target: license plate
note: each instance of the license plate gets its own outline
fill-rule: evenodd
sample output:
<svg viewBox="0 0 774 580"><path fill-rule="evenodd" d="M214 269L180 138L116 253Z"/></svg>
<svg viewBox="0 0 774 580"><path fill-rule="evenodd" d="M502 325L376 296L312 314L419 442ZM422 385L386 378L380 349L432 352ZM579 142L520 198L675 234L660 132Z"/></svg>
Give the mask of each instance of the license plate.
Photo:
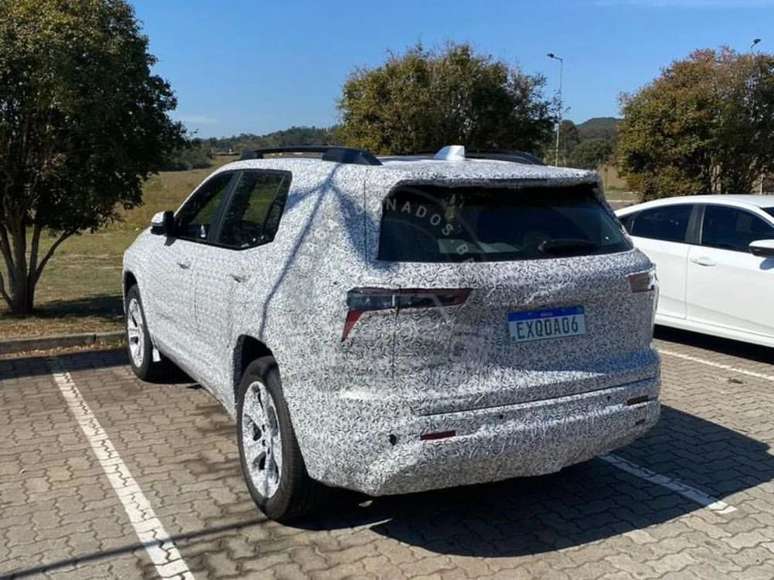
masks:
<svg viewBox="0 0 774 580"><path fill-rule="evenodd" d="M508 314L508 324L512 342L517 343L582 335L586 334L585 314L582 306L569 307L522 312L512 312Z"/></svg>

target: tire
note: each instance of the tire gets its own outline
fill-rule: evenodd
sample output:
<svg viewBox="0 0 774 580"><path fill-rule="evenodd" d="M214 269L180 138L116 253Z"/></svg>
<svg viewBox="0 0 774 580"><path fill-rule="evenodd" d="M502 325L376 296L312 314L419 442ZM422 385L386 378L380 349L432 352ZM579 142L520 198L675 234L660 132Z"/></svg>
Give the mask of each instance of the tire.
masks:
<svg viewBox="0 0 774 580"><path fill-rule="evenodd" d="M252 498L263 513L272 520L287 521L307 514L313 510L318 502L324 486L309 478L297 441L283 394L277 365L272 357L262 357L249 364L244 373L237 393L237 437L243 474Z"/></svg>
<svg viewBox="0 0 774 580"><path fill-rule="evenodd" d="M153 345L151 341L146 318L142 304L138 287L134 285L127 290L125 301L126 322L125 320L127 348L131 368L135 375L142 380L152 382L162 381L172 375L173 365L163 355L160 361L154 362L152 357Z"/></svg>

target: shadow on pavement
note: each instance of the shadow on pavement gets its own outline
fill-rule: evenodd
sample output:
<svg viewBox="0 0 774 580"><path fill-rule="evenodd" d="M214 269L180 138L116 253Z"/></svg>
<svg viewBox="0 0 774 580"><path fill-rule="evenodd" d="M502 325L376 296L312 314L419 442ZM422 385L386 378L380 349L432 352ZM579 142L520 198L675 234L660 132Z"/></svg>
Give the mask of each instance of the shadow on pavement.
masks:
<svg viewBox="0 0 774 580"><path fill-rule="evenodd" d="M306 529L327 530L366 525L376 533L438 553L482 557L508 557L540 553L584 544L661 523L700 509L700 505L666 488L633 476L598 459L546 476L517 479L498 483L394 497L377 498L363 505L368 498L343 494L327 515L296 524ZM665 406L661 421L649 434L616 454L649 469L676 479L719 499L770 481L774 478L774 457L768 453L768 445L714 423Z"/></svg>
<svg viewBox="0 0 774 580"><path fill-rule="evenodd" d="M120 547L80 555L70 558L63 559L38 566L22 569L13 570L1 578L23 578L35 576L47 573L55 573L61 569L132 553L145 547L158 546L159 542L151 542L145 543L135 542ZM192 532L174 535L170 539L176 543L203 539L216 534L221 534L225 532L236 532L247 527L263 523L267 520L261 516L254 519L233 524L212 527Z"/></svg>
<svg viewBox="0 0 774 580"><path fill-rule="evenodd" d="M655 338L661 340L677 343L702 349L764 363L774 363L774 349L767 347L756 345L734 340L711 336L683 330L660 326L655 327Z"/></svg>
<svg viewBox="0 0 774 580"><path fill-rule="evenodd" d="M19 379L51 374L51 369L47 361L53 357L60 359L68 370L78 372L91 369L96 370L128 366L129 361L125 346L117 349L86 351L62 354L53 353L0 359L0 380ZM163 384L175 385L180 384L189 384L194 382L190 377L174 365L170 370L170 375L164 378Z"/></svg>

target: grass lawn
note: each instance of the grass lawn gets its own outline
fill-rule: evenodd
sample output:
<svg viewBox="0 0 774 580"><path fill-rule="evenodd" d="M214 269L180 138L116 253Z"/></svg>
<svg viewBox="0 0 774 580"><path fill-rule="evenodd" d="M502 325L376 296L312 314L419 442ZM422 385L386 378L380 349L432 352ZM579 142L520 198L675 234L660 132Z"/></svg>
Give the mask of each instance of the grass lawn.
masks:
<svg viewBox="0 0 774 580"><path fill-rule="evenodd" d="M34 317L19 318L9 315L3 302L0 306L0 340L15 338L87 332L106 332L122 329L121 280L121 265L123 252L150 222L152 215L159 211L177 208L182 200L217 166L237 158L217 157L212 168L180 172L166 172L153 176L145 183L144 206L125 212L123 221L94 234L85 233L68 239L58 249L47 266L37 287L36 304L38 311ZM55 239L44 237L42 246L48 247Z"/></svg>

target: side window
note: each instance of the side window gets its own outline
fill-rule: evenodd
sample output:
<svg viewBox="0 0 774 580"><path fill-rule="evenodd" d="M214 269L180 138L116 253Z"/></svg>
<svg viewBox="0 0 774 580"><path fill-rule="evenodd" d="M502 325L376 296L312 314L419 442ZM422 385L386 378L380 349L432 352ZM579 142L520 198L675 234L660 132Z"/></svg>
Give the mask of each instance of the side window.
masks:
<svg viewBox="0 0 774 580"><path fill-rule="evenodd" d="M774 228L757 216L747 211L731 207L710 205L705 208L701 243L705 246L743 252L749 252L748 246L752 241L764 239L774 239Z"/></svg>
<svg viewBox="0 0 774 580"><path fill-rule="evenodd" d="M176 228L178 237L187 239L200 240L206 240L217 218L219 209L228 191L234 172L225 172L217 175L204 183L191 199L181 208L176 217Z"/></svg>
<svg viewBox="0 0 774 580"><path fill-rule="evenodd" d="M271 242L277 231L291 182L291 173L282 171L243 171L240 176L229 204L226 210L218 239L218 243L235 248L248 248Z"/></svg>
<svg viewBox="0 0 774 580"><path fill-rule="evenodd" d="M693 206L688 204L682 204L654 208L638 212L631 231L631 235L640 237L673 242L685 242L686 234L692 211Z"/></svg>

